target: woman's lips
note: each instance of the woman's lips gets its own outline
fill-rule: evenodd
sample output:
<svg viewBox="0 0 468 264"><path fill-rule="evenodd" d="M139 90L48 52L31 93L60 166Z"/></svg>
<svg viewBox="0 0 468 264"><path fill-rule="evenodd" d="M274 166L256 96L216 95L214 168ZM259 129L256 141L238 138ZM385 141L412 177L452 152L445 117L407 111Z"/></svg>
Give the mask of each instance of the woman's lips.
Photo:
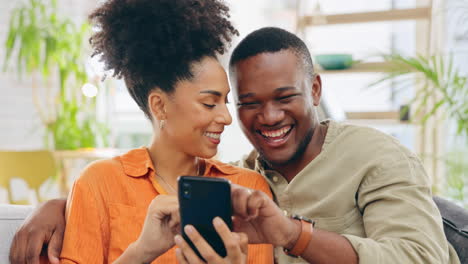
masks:
<svg viewBox="0 0 468 264"><path fill-rule="evenodd" d="M209 141L210 141L214 144L216 144L216 145L220 143L220 137L222 132L205 132L204 135L205 136L207 137Z"/></svg>

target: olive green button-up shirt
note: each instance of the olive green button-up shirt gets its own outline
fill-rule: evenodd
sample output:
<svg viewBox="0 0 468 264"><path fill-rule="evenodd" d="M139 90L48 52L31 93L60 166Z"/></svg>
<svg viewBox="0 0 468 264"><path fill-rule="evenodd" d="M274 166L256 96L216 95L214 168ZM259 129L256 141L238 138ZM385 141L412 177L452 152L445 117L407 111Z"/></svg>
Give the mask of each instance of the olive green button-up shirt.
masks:
<svg viewBox="0 0 468 264"><path fill-rule="evenodd" d="M321 153L288 183L284 177L276 171L265 169L256 152L250 154L236 165L255 170L265 176L273 192L278 205L287 213L301 215L316 221L315 228L326 230L340 234L349 240L359 257L359 263L364 264L405 263L438 264L447 263L456 264L460 263L455 251L448 243L444 234L441 216L432 198L430 181L419 159L394 138L374 129L339 123L332 121L326 121L329 127ZM304 259L287 257L279 247L275 252L277 262L281 264L292 263L305 263Z"/></svg>

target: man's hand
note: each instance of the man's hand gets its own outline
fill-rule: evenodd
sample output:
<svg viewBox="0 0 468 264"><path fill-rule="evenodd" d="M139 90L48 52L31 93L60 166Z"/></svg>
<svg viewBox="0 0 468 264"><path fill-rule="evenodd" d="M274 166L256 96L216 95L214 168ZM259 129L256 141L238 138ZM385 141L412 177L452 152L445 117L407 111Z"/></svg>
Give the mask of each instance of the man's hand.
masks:
<svg viewBox="0 0 468 264"><path fill-rule="evenodd" d="M294 245L300 234L300 225L299 221L295 221L285 216L281 209L275 203L275 202L262 192L257 190L255 191L233 184L231 186L234 216L234 231L247 233L250 243L267 243L288 248Z"/></svg>
<svg viewBox="0 0 468 264"><path fill-rule="evenodd" d="M66 200L57 199L48 201L34 211L25 221L15 235L12 244L9 257L11 264L39 264L39 258L43 249L46 249L50 263L55 264L59 264L59 258L61 251L65 227L65 219L64 214L65 212Z"/></svg>

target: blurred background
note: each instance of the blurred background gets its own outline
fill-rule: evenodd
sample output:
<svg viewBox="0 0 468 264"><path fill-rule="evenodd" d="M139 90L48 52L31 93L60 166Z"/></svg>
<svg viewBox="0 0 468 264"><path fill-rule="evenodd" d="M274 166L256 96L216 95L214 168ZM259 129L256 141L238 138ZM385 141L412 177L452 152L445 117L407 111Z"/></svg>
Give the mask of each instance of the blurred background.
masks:
<svg viewBox="0 0 468 264"><path fill-rule="evenodd" d="M374 127L399 139L402 143L420 156L432 180L434 192L468 208L468 0L272 0L229 0L232 18L241 35L233 41L232 47L253 30L266 26L277 26L296 33L307 43L323 82L323 98L320 117ZM87 40L93 30L86 20L87 15L102 1L80 0L0 0L0 157L0 203L33 204L56 197L66 197L71 184L82 168L91 161L115 156L129 149L146 145L150 142L151 126L129 95L123 82L112 78L112 73L104 72L102 64L96 59L90 57L91 51ZM239 128L236 118L233 124L224 131L217 158L226 162L238 160L252 149ZM226 67L230 52L220 58ZM230 103L229 110L235 116L234 105Z"/></svg>

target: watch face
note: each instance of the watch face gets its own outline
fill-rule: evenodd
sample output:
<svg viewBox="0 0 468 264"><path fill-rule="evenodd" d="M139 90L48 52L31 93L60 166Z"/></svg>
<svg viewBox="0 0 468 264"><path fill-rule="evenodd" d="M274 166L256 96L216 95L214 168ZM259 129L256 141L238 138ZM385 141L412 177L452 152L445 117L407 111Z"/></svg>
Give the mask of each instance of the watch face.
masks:
<svg viewBox="0 0 468 264"><path fill-rule="evenodd" d="M303 216L295 214L294 214L290 217L294 219L306 221L306 222L311 223L314 225L315 225L315 221L312 220Z"/></svg>

